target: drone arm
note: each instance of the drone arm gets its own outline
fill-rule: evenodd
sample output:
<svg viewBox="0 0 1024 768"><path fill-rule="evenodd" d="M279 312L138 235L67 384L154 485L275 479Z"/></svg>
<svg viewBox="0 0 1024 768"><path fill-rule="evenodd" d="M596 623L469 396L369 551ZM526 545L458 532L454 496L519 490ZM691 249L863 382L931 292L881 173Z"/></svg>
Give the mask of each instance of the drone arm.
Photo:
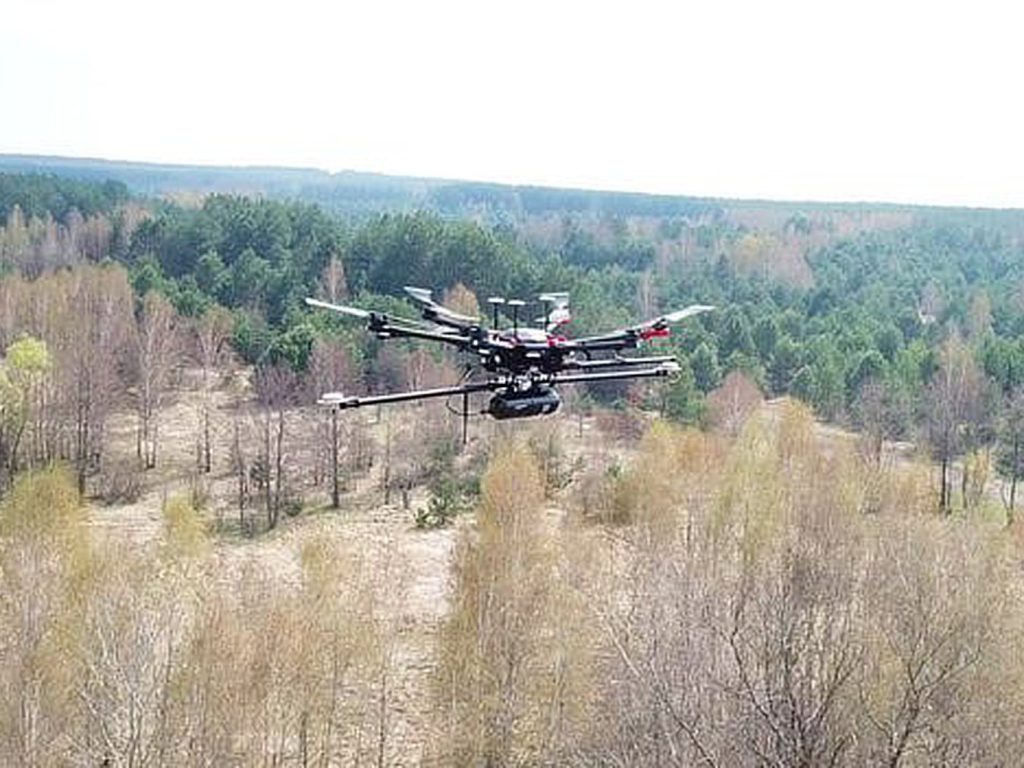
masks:
<svg viewBox="0 0 1024 768"><path fill-rule="evenodd" d="M489 381L485 382L470 383L457 386L382 395L360 396L346 396L339 393L326 393L319 398L318 404L343 410L378 404L387 404L450 396L467 394L499 388L499 384Z"/></svg>
<svg viewBox="0 0 1024 768"><path fill-rule="evenodd" d="M309 306L329 310L368 321L367 330L385 337L412 337L452 344L464 349L470 340L463 334L455 335L436 331L428 327L421 327L416 321L399 318L391 318L387 315L354 307L330 303L307 297L304 302ZM460 330L467 330L460 324Z"/></svg>
<svg viewBox="0 0 1024 768"><path fill-rule="evenodd" d="M670 326L687 318L714 310L712 305L692 305L684 309L669 313L650 321L603 335L578 339L573 344L576 348L586 351L609 350L635 348L642 342L654 338L668 336Z"/></svg>
<svg viewBox="0 0 1024 768"><path fill-rule="evenodd" d="M569 370L627 369L634 366L667 364L676 362L676 358L669 356L637 357L617 357L611 359L591 360L567 360L564 365L564 369Z"/></svg>
<svg viewBox="0 0 1024 768"><path fill-rule="evenodd" d="M448 334L431 330L411 327L404 325L396 325L388 322L384 322L375 326L371 326L370 330L384 337L400 338L405 337L415 338L451 344L463 349L469 345L470 340L467 336Z"/></svg>
<svg viewBox="0 0 1024 768"><path fill-rule="evenodd" d="M636 348L640 339L638 335L630 331L622 331L605 335L580 338L569 341L565 346L570 349L577 349L585 352L628 349Z"/></svg>
<svg viewBox="0 0 1024 768"><path fill-rule="evenodd" d="M679 371L679 365L672 363L665 363L654 368L638 370L603 371L553 376L548 383L554 385L571 384L592 381L603 381L642 378L663 378Z"/></svg>

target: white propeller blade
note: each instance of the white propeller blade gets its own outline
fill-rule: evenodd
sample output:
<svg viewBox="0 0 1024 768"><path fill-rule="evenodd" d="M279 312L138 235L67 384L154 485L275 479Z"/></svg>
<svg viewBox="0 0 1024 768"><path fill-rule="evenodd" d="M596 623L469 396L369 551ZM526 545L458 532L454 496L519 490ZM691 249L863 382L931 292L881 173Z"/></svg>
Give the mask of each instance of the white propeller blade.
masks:
<svg viewBox="0 0 1024 768"><path fill-rule="evenodd" d="M339 305L326 302L311 298L306 298L305 303L309 306L326 309L345 314L362 319L366 319L370 317L370 312L359 308L343 305Z"/></svg>
<svg viewBox="0 0 1024 768"><path fill-rule="evenodd" d="M671 324L676 323L688 317L711 311L716 307L709 305L693 305L680 310L666 314L659 319Z"/></svg>
<svg viewBox="0 0 1024 768"><path fill-rule="evenodd" d="M432 298L432 291L428 289L425 289L412 286L404 286L403 290L412 298L418 302L433 306L435 303Z"/></svg>
<svg viewBox="0 0 1024 768"><path fill-rule="evenodd" d="M569 292L549 292L538 295L538 300L542 302L549 302L555 305L563 305L568 304L569 298Z"/></svg>
<svg viewBox="0 0 1024 768"><path fill-rule="evenodd" d="M480 318L462 315L439 304L432 299L432 290L409 286L403 288L407 295L420 304L427 310L434 312L437 316L457 323L476 324Z"/></svg>

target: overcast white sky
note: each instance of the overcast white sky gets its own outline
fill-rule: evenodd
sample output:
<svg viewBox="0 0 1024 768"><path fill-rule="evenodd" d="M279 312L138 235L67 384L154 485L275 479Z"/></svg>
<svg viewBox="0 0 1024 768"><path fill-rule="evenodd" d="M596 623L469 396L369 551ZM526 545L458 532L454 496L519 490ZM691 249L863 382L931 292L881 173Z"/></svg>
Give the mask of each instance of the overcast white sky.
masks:
<svg viewBox="0 0 1024 768"><path fill-rule="evenodd" d="M183 163L296 165L466 179L715 196L831 200L872 200L1024 207L1024 25L1012 2L829 2L702 0L698 2L456 2L452 0L329 2L289 2L4 0L0 22L0 151Z"/></svg>

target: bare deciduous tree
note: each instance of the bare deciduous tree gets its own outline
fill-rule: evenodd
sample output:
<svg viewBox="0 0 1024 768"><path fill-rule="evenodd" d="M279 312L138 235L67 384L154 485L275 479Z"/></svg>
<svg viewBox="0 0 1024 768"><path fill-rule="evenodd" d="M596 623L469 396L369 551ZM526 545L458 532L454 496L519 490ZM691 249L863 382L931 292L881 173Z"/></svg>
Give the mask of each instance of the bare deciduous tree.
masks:
<svg viewBox="0 0 1024 768"><path fill-rule="evenodd" d="M479 303L475 294L461 282L457 282L456 284L446 291L443 297L442 304L458 313L471 317L477 317L480 313Z"/></svg>
<svg viewBox="0 0 1024 768"><path fill-rule="evenodd" d="M940 465L940 510L947 513L952 509L951 468L956 458L963 452L971 437L971 428L980 415L983 390L983 379L969 349L956 338L951 338L942 346L939 368L928 390L928 435L933 454Z"/></svg>
<svg viewBox="0 0 1024 768"><path fill-rule="evenodd" d="M708 394L708 417L710 422L733 436L737 435L750 415L763 403L763 396L758 386L742 372L735 369L727 375L719 388Z"/></svg>
<svg viewBox="0 0 1024 768"><path fill-rule="evenodd" d="M232 319L230 313L219 307L213 307L202 314L193 324L193 331L197 356L201 371L201 387L199 411L199 421L200 437L197 455L197 462L201 471L208 473L212 470L211 415L211 392L214 377L218 375L229 353L228 345L232 328Z"/></svg>
<svg viewBox="0 0 1024 768"><path fill-rule="evenodd" d="M543 710L536 707L536 687L543 676L542 621L549 604L553 563L542 530L543 483L528 450L509 447L493 461L483 481L477 536L462 539L456 557L456 583L451 616L444 631L439 703L445 712L449 761L461 764L487 763L495 765L537 761L543 727L536 719Z"/></svg>
<svg viewBox="0 0 1024 768"><path fill-rule="evenodd" d="M156 467L158 444L160 411L165 401L172 372L177 362L178 347L177 330L178 319L175 310L164 297L152 291L143 297L134 335L134 359L136 374L136 410L138 419L137 436L137 455L145 470Z"/></svg>
<svg viewBox="0 0 1024 768"><path fill-rule="evenodd" d="M286 468L287 462L285 436L289 410L299 389L299 382L294 372L284 364L268 364L258 368L256 374L256 386L260 409L260 424L259 481L262 488L267 527L271 529L276 527L286 494Z"/></svg>
<svg viewBox="0 0 1024 768"><path fill-rule="evenodd" d="M332 255L324 269L319 282L319 292L321 296L331 303L335 303L346 298L348 294L346 279L342 260L336 255Z"/></svg>
<svg viewBox="0 0 1024 768"><path fill-rule="evenodd" d="M357 386L357 376L346 348L339 341L327 341L320 339L314 345L310 360L310 369L312 385L317 395L328 392L351 391ZM338 409L322 409L327 422L319 425L319 431L322 439L318 440L318 447L323 446L327 448L325 458L329 461L329 474L331 485L331 504L336 510L340 505L340 450L341 431Z"/></svg>
<svg viewBox="0 0 1024 768"><path fill-rule="evenodd" d="M1016 505L1017 485L1024 476L1024 387L1017 386L1006 396L998 433L998 444L997 465L1000 472L1009 483L1009 487L1003 489L1003 499L1006 510L1008 526L1014 522Z"/></svg>

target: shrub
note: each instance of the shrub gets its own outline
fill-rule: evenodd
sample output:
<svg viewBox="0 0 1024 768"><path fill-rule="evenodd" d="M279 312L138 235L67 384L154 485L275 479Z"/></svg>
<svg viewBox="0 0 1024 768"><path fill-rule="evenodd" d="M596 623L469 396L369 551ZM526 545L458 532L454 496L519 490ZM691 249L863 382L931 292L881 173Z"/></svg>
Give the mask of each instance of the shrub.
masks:
<svg viewBox="0 0 1024 768"><path fill-rule="evenodd" d="M102 503L107 505L128 504L138 501L142 494L142 476L135 462L119 462L104 466L99 475L98 479L97 496Z"/></svg>

